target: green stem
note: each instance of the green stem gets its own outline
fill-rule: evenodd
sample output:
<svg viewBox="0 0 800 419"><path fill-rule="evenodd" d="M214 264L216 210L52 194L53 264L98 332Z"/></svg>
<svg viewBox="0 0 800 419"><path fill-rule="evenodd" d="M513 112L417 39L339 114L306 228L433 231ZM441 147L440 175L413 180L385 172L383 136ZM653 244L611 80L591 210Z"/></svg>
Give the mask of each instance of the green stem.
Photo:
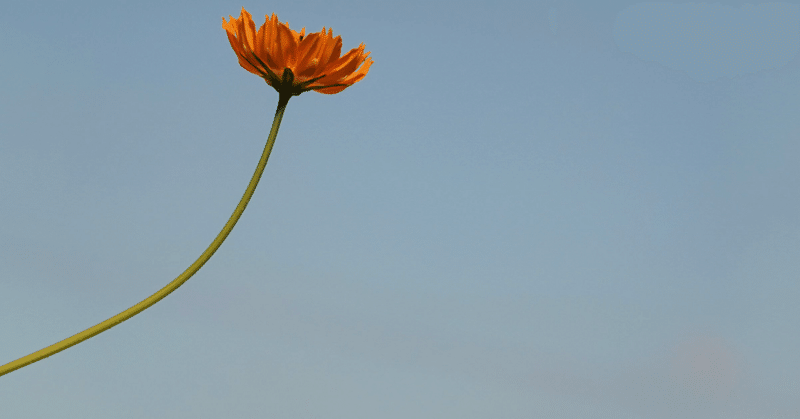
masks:
<svg viewBox="0 0 800 419"><path fill-rule="evenodd" d="M149 297L126 310L98 324L68 338L33 353L1 366L0 371L1 376L55 354L90 338L115 326L143 311L156 303L177 289L196 273L211 257L217 250L232 230L244 211L253 194L265 168L276 138L285 108L292 95L284 94L279 97L278 105L267 142L258 165L244 194L235 210L226 224L214 240L195 262L179 276L164 287Z"/></svg>

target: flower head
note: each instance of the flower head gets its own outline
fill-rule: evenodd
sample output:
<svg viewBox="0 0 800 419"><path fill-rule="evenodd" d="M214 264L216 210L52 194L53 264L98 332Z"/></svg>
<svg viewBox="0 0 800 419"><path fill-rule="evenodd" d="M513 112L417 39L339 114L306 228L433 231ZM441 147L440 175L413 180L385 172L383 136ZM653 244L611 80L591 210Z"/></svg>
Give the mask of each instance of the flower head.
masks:
<svg viewBox="0 0 800 419"><path fill-rule="evenodd" d="M298 95L306 91L313 90L327 94L335 94L361 80L367 73L373 61L364 50L366 45L362 44L340 57L342 43L341 36L333 37L331 29L305 35L305 27L299 33L289 28L288 23L280 23L275 14L266 17L266 22L257 30L250 14L243 7L239 18L229 17L230 21L223 20L222 26L226 31L231 45L238 57L240 65L245 69L264 78L266 82L281 94Z"/></svg>

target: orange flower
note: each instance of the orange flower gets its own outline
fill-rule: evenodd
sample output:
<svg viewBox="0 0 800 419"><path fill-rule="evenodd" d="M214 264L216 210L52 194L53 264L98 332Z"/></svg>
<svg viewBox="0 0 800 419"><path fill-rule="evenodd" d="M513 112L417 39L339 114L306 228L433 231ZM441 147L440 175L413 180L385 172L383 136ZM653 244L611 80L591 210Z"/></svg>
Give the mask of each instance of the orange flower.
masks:
<svg viewBox="0 0 800 419"><path fill-rule="evenodd" d="M364 51L365 47L364 43L340 57L342 43L341 36L333 37L332 30L311 33L305 36L305 27L299 33L289 28L288 23L280 23L275 14L266 17L266 21L257 31L251 15L243 7L240 17L236 19L229 15L230 21L226 21L224 17L222 26L226 31L231 45L238 57L240 65L245 69L264 78L266 82L281 94L298 95L306 91L313 90L327 94L335 94L361 80L367 73L373 61Z"/></svg>

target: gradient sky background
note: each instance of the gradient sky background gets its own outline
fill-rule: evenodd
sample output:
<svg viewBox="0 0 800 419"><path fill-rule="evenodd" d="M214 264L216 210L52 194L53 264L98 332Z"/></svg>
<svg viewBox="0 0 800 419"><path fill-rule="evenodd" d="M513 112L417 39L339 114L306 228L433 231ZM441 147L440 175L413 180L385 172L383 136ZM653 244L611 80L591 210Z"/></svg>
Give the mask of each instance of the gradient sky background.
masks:
<svg viewBox="0 0 800 419"><path fill-rule="evenodd" d="M0 363L9 362L81 331L137 303L176 277L207 247L233 211L259 159L277 103L277 92L239 66L221 26L221 17L249 10L259 26L273 11L294 29L332 27L347 51L364 42L375 62L367 78L337 95L305 93L289 103L269 165L243 218L211 261L183 287L140 315L79 345L0 378L0 418L210 418L800 418L800 165L800 7L786 3L658 4L627 1L262 1L131 1L8 1L0 28Z"/></svg>

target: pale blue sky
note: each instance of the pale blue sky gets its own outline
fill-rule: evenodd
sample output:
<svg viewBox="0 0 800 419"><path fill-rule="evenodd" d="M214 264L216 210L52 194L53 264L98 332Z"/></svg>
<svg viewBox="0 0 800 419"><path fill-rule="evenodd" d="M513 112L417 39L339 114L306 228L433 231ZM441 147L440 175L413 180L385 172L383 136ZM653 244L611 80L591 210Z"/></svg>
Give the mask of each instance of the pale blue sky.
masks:
<svg viewBox="0 0 800 419"><path fill-rule="evenodd" d="M11 1L0 19L0 363L9 362L96 324L147 297L183 271L206 248L233 211L259 159L277 102L277 92L239 66L220 22L245 6L259 23L273 11L294 29L332 27L348 50L364 42L375 62L364 80L336 95L305 93L289 103L269 165L243 218L211 261L180 289L140 315L79 345L0 378L0 418L388 418L800 418L800 307L800 117L800 7L788 4L484 1L314 1L281 2L181 1Z"/></svg>

